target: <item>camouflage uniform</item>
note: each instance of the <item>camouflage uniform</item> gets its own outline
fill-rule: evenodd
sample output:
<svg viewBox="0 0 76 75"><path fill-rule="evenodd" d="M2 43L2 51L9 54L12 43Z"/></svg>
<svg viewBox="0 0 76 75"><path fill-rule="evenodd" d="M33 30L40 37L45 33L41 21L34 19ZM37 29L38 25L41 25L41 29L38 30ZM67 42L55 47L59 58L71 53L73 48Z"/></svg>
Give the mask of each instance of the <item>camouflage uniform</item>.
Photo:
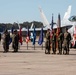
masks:
<svg viewBox="0 0 76 75"><path fill-rule="evenodd" d="M9 48L9 46L10 36L7 30L6 29L3 35L4 35L3 42L3 44L4 52L8 52Z"/></svg>
<svg viewBox="0 0 76 75"><path fill-rule="evenodd" d="M18 52L18 48L19 42L19 35L16 30L15 32L14 30L14 33L12 39L12 44L14 51L14 52Z"/></svg>
<svg viewBox="0 0 76 75"><path fill-rule="evenodd" d="M49 30L46 34L46 38L45 47L45 54L48 54L46 53L50 54L50 33ZM49 52L46 52L47 51Z"/></svg>
<svg viewBox="0 0 76 75"><path fill-rule="evenodd" d="M71 38L71 34L69 32L65 32L64 35L64 41L63 42L64 48L63 54L70 54L69 53L69 46ZM65 50L67 52L65 53L64 52Z"/></svg>
<svg viewBox="0 0 76 75"><path fill-rule="evenodd" d="M14 42L15 34L13 32L12 37L12 47L14 50Z"/></svg>
<svg viewBox="0 0 76 75"><path fill-rule="evenodd" d="M63 34L64 33L60 32L58 38L58 46L59 54L62 54L62 48L63 38Z"/></svg>
<svg viewBox="0 0 76 75"><path fill-rule="evenodd" d="M54 31L52 38L52 48L53 54L56 54L56 33Z"/></svg>

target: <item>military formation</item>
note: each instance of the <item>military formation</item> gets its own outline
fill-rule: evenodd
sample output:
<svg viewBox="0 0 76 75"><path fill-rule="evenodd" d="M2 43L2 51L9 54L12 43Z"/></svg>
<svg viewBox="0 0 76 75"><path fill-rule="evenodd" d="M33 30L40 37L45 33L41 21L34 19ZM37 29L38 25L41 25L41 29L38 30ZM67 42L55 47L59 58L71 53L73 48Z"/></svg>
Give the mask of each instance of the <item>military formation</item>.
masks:
<svg viewBox="0 0 76 75"><path fill-rule="evenodd" d="M45 49L45 54L50 54L51 50L52 52L52 54L57 54L55 53L62 55L60 54L63 54L68 55L70 50L69 51L69 46L71 39L71 34L69 33L67 28L66 28L64 33L62 33L62 29L60 29L58 34L57 36L56 30L52 30L52 37L50 37L50 30L48 28L46 35ZM58 53L57 52L58 50Z"/></svg>
<svg viewBox="0 0 76 75"><path fill-rule="evenodd" d="M57 36L57 34L55 29L52 30L52 32L51 34L50 29L48 29L46 35L45 48L45 54L50 54L52 51L52 54L61 54L59 55L63 54L68 55L70 50L69 49L69 45L72 38L71 39L71 34L69 33L67 28L66 28L64 33L63 33L61 28L59 31ZM13 35L10 35L10 31L9 33L7 30L5 30L2 37L3 41L3 45L4 53L9 51L9 46L12 41L12 46L13 52L18 52L19 46L19 41L20 37L18 32L16 31L18 30L14 30L12 34ZM50 35L52 34L52 36ZM10 39L11 37L11 41Z"/></svg>

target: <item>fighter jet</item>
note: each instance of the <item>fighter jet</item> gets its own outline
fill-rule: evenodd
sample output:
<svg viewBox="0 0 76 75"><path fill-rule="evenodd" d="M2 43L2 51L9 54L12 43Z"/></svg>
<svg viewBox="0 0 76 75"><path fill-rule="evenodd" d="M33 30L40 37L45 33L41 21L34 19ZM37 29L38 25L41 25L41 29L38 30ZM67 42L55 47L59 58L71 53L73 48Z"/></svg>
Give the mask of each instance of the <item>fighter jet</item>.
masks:
<svg viewBox="0 0 76 75"><path fill-rule="evenodd" d="M69 21L68 18L70 17L71 9L71 4L68 8L68 9L65 13L62 21L61 22L61 27L66 28L64 27L70 28L73 26L69 23L67 22ZM46 18L46 17L42 9L41 10L41 6L40 8L39 6L40 14L44 28L45 29L51 28L50 25L50 24ZM54 28L57 28L57 23L54 22Z"/></svg>

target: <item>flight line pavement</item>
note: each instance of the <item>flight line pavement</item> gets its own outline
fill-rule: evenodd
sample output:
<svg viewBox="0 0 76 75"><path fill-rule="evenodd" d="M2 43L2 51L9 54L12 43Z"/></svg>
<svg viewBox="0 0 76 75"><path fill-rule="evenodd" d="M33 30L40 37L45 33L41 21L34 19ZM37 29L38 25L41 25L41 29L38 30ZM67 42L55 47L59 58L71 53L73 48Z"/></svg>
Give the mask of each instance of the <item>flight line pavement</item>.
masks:
<svg viewBox="0 0 76 75"><path fill-rule="evenodd" d="M0 47L0 75L76 75L76 49L70 49L70 54L68 55L59 55L55 54L57 55L49 54L45 54L45 50L44 47L42 51L42 49L38 44L36 49L35 47L35 51L33 46L32 46L28 48L28 51L27 48L26 43L25 43L21 46L20 47L19 52L15 53L11 52L13 51L10 44L10 48L8 53L3 53L3 49L1 44Z"/></svg>

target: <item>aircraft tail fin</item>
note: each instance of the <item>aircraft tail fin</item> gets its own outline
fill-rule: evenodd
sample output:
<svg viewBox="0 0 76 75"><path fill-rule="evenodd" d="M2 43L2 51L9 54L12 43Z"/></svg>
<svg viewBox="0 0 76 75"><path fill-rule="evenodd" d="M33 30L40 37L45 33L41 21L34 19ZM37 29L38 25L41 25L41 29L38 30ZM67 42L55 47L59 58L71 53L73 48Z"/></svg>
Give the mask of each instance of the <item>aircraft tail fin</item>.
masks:
<svg viewBox="0 0 76 75"><path fill-rule="evenodd" d="M64 15L63 20L68 20L69 16L70 18L71 10L71 6L70 4L67 10Z"/></svg>
<svg viewBox="0 0 76 75"><path fill-rule="evenodd" d="M30 28L31 30L33 28L34 24L33 22Z"/></svg>
<svg viewBox="0 0 76 75"><path fill-rule="evenodd" d="M49 24L48 20L47 20L45 15L42 9L40 8L42 7L39 7L40 15L43 22L44 27L45 26L49 26Z"/></svg>
<svg viewBox="0 0 76 75"><path fill-rule="evenodd" d="M19 28L20 30L20 25L18 21L17 22Z"/></svg>

